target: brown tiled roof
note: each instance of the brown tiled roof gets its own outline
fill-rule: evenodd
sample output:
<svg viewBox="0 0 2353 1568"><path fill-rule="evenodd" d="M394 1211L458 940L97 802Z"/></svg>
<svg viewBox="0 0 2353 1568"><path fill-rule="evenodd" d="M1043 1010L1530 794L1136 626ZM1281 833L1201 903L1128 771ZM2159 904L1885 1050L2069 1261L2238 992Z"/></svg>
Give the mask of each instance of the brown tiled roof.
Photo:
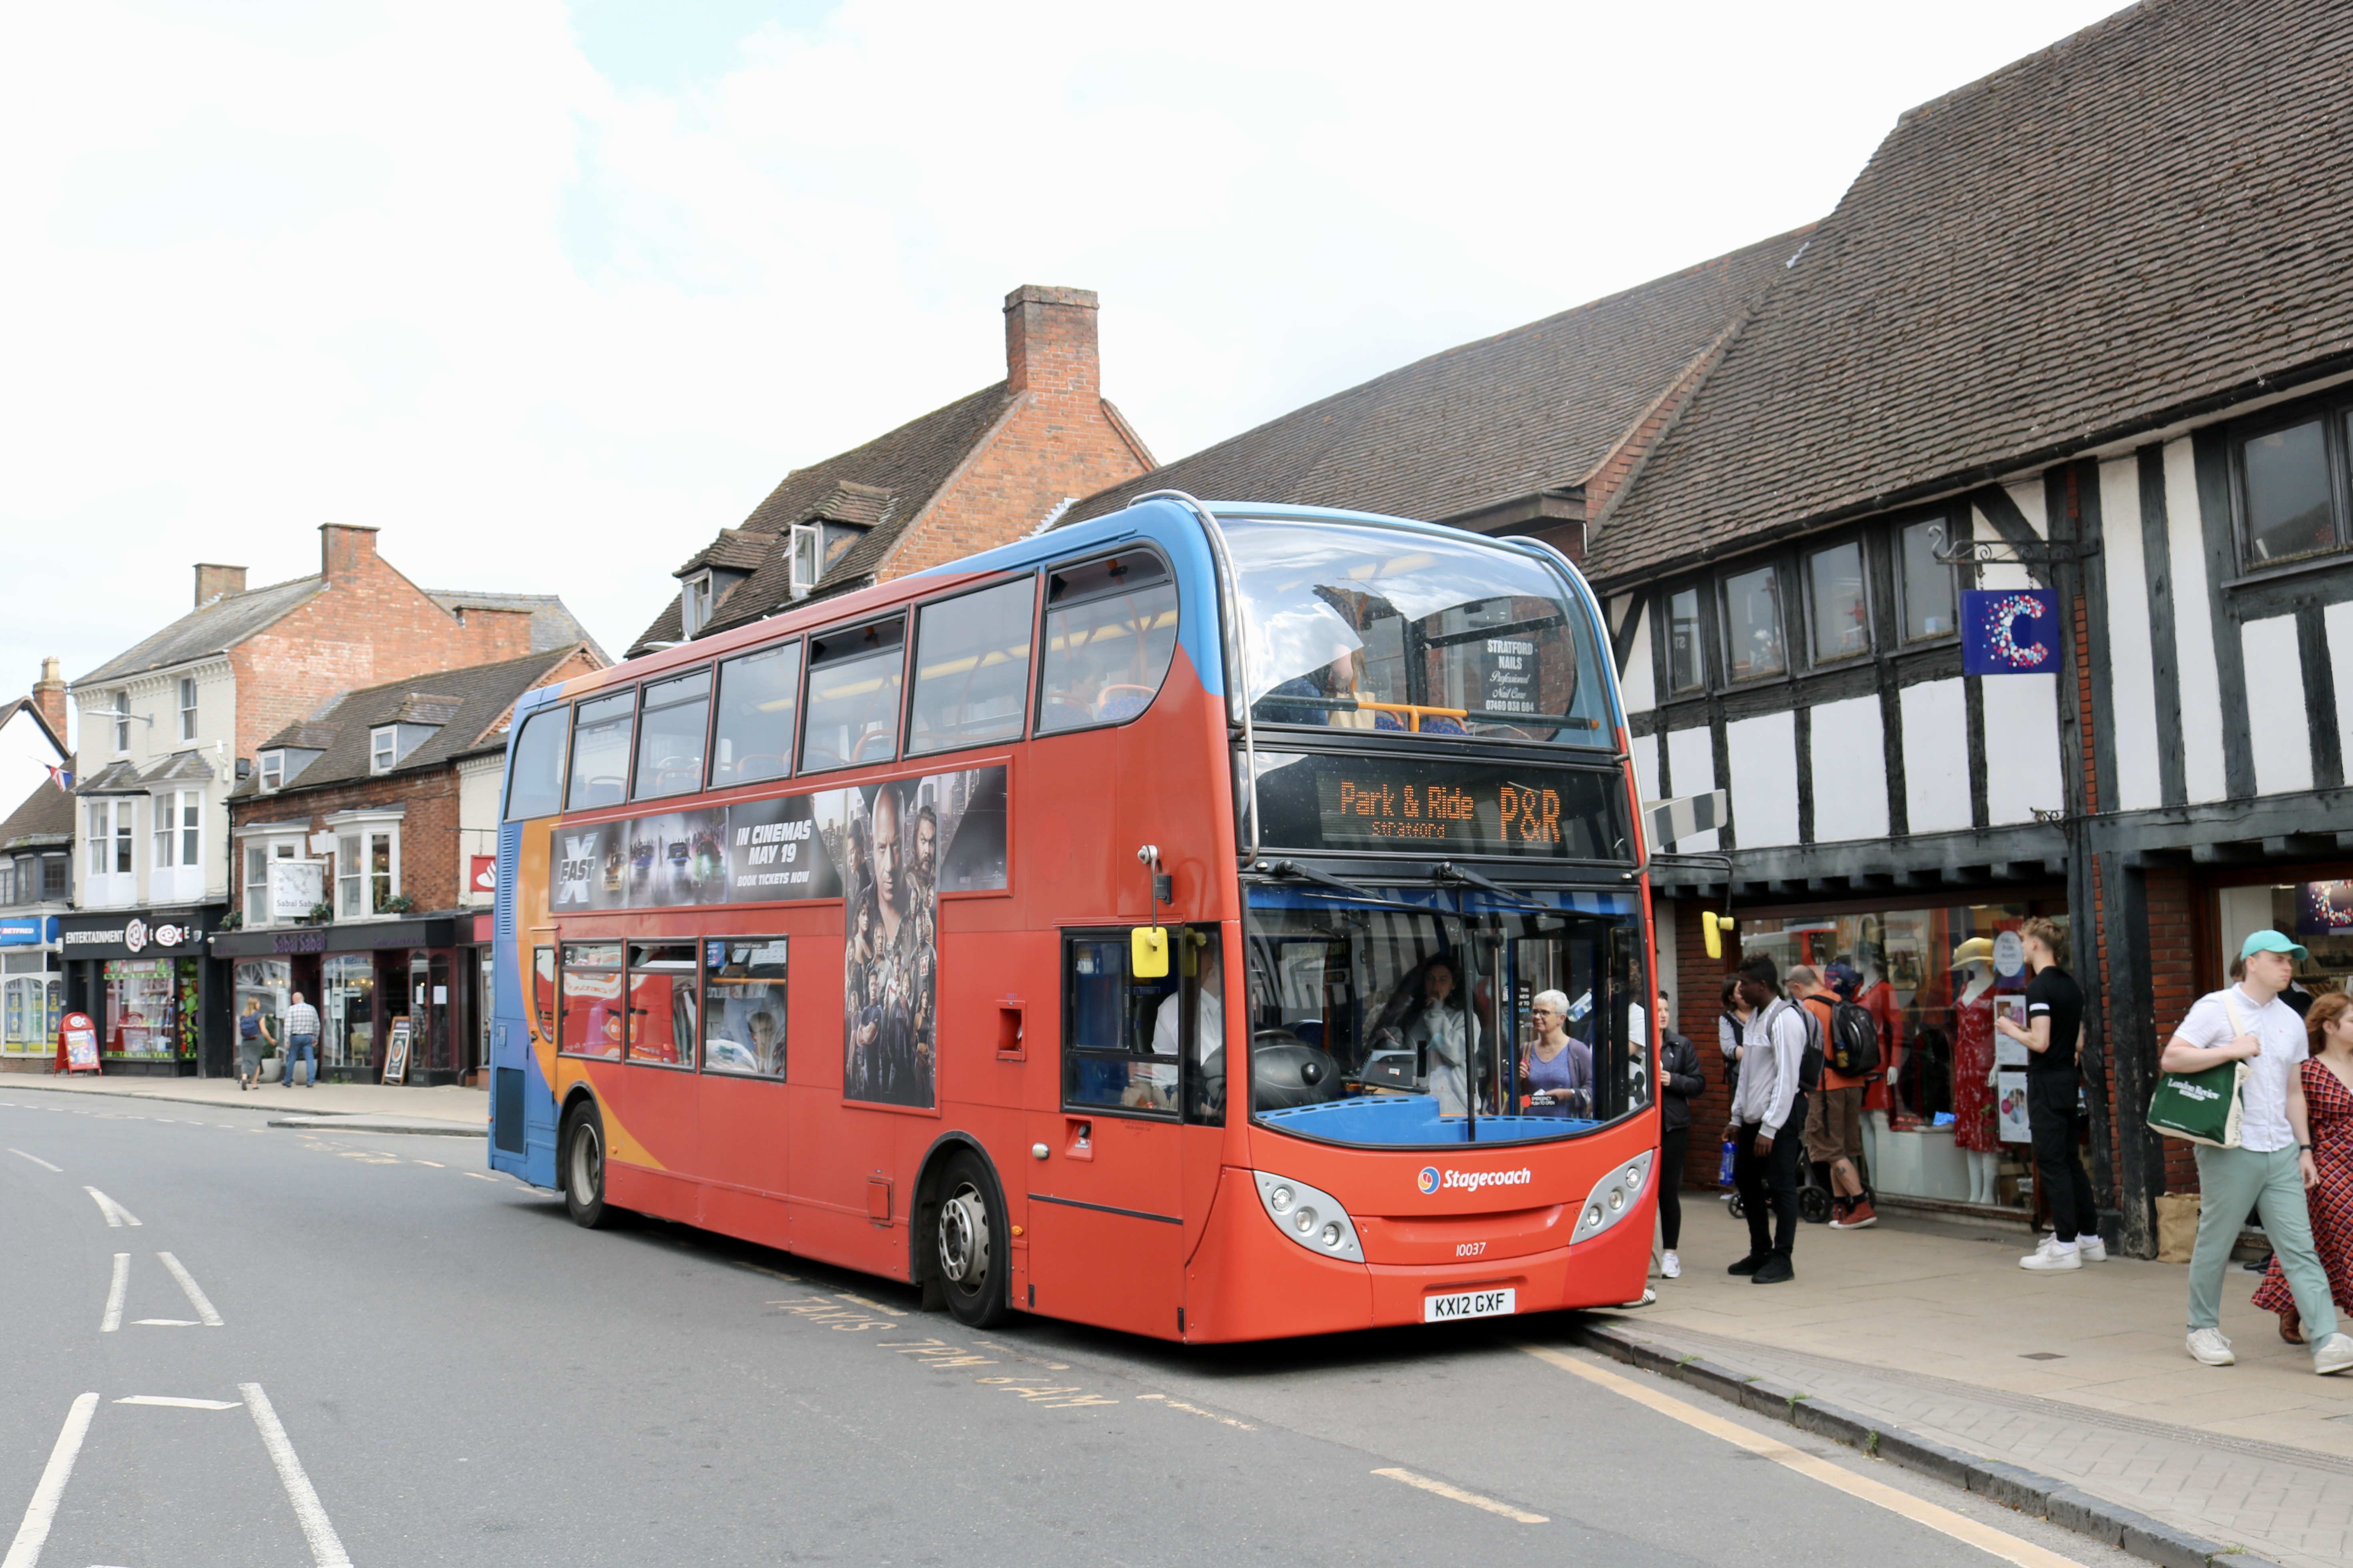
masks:
<svg viewBox="0 0 2353 1568"><path fill-rule="evenodd" d="M444 609L455 613L463 609L478 608L524 612L530 614L530 647L533 652L551 652L586 643L600 665L612 662L557 595L456 590L423 590Z"/></svg>
<svg viewBox="0 0 2353 1568"><path fill-rule="evenodd" d="M74 797L45 779L0 825L0 848L24 847L69 840L74 829Z"/></svg>
<svg viewBox="0 0 2353 1568"><path fill-rule="evenodd" d="M723 529L712 543L695 554L671 574L681 578L709 566L747 573L757 570L776 545L776 536L745 530Z"/></svg>
<svg viewBox="0 0 2353 1568"><path fill-rule="evenodd" d="M324 589L324 578L313 575L210 600L70 684L78 693L98 684L184 663L224 650L263 630Z"/></svg>
<svg viewBox="0 0 2353 1568"><path fill-rule="evenodd" d="M1618 511L1589 544L1587 567L1598 579L1624 578L1698 560L1728 540L1791 531L2024 468L2158 424L2353 351L2353 9L2339 0L2149 0L1904 116L1671 432Z"/></svg>
<svg viewBox="0 0 2353 1568"><path fill-rule="evenodd" d="M1621 442L1656 399L1754 303L1802 241L1794 234L1774 237L1620 293L1420 360L1089 498L1066 515L1071 522L1118 510L1134 494L1171 486L1210 499L1339 506L1435 520L1454 518L1550 487L1580 483Z"/></svg>
<svg viewBox="0 0 2353 1568"><path fill-rule="evenodd" d="M778 535L818 516L867 526L867 532L825 571L816 593L820 596L862 584L917 514L1004 414L1010 397L1002 381L908 423L859 447L789 474L733 533ZM721 602L706 632L754 621L790 603L789 563L783 550L773 549L761 555L749 576ZM680 603L676 598L631 646L631 654L683 637Z"/></svg>

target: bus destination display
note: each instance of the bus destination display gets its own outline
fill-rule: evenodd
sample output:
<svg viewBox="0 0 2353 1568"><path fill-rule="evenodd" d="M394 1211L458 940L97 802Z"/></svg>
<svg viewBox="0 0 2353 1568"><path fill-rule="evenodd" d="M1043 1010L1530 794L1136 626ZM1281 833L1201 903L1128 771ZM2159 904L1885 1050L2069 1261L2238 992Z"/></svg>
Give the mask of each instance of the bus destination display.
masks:
<svg viewBox="0 0 2353 1568"><path fill-rule="evenodd" d="M1567 859L1627 859L1621 785L1609 774L1597 771L1261 752L1259 795L1263 843L1270 847L1445 856L1473 855Z"/></svg>

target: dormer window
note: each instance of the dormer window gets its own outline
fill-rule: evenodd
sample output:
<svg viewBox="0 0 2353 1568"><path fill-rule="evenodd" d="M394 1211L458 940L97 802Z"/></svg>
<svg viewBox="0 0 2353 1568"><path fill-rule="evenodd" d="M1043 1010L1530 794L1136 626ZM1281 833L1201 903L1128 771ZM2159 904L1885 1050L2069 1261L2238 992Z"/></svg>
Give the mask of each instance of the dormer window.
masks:
<svg viewBox="0 0 2353 1568"><path fill-rule="evenodd" d="M813 591L822 572L823 530L818 524L797 524L792 527L789 546L789 590L795 598L802 597Z"/></svg>
<svg viewBox="0 0 2353 1568"><path fill-rule="evenodd" d="M371 732L370 772L378 774L389 773L396 764L398 755L398 728L396 724L375 727Z"/></svg>
<svg viewBox="0 0 2353 1568"><path fill-rule="evenodd" d="M681 595L681 619L683 635L689 638L696 637L710 621L714 600L714 587L712 572L707 569L685 579Z"/></svg>
<svg viewBox="0 0 2353 1568"><path fill-rule="evenodd" d="M285 773L285 753L283 750L263 752L259 757L259 789L265 793L273 792L283 786Z"/></svg>

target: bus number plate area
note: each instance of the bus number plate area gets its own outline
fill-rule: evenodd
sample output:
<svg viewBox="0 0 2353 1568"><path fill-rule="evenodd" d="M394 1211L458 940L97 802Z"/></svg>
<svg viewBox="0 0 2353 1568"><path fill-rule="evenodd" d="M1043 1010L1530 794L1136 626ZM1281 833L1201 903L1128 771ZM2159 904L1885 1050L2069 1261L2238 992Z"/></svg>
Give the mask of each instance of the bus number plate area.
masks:
<svg viewBox="0 0 2353 1568"><path fill-rule="evenodd" d="M1430 1323L1491 1316L1513 1315L1515 1311L1515 1289L1511 1287L1430 1295L1424 1298L1424 1322Z"/></svg>

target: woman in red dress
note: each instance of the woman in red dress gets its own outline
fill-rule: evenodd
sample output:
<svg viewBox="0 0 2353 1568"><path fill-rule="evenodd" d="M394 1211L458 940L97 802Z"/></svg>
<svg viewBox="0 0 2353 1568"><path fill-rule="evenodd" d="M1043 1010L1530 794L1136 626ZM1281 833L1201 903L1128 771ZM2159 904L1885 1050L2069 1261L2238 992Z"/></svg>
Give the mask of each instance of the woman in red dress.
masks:
<svg viewBox="0 0 2353 1568"><path fill-rule="evenodd" d="M2340 993L2316 997L2306 1019L2312 1056L2299 1067L2311 1140L2306 1195L2314 1240L2337 1305L2353 1311L2353 1001ZM2303 1343L2299 1315L2275 1255L2253 1300L2257 1306L2279 1314L2281 1336L2291 1343Z"/></svg>

